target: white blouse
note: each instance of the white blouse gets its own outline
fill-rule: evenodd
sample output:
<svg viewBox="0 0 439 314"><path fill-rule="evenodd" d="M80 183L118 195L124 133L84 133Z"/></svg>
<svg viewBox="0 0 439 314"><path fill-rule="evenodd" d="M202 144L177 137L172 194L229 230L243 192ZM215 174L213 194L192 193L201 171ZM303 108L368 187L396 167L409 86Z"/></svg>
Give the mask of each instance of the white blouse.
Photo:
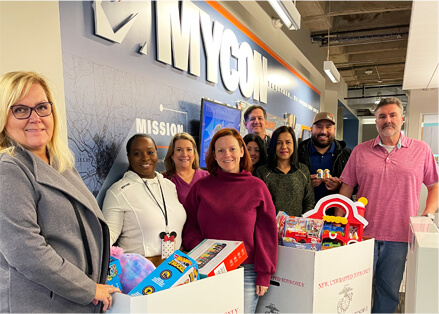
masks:
<svg viewBox="0 0 439 314"><path fill-rule="evenodd" d="M163 212L164 208L160 185L163 192L167 211L169 232L175 231L178 235L175 239L175 249L179 249L182 243L182 231L186 218L186 212L184 208L178 200L177 192L174 183L166 179L157 171L155 179L142 179L134 171L127 171L124 175L122 179L115 183L107 190L103 205L103 213L110 230L110 241L112 246L117 241L118 246L122 247L126 253L137 253L148 257L161 255L161 242L160 233L165 231L165 217ZM148 186L150 191L146 188L145 182ZM151 194L151 193L155 196L155 201Z"/></svg>

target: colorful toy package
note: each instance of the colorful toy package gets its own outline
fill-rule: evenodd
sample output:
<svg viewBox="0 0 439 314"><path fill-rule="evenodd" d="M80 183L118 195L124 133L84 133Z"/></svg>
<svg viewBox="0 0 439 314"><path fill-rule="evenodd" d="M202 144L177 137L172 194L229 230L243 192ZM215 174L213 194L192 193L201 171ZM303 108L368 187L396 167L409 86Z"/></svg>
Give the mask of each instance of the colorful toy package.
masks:
<svg viewBox="0 0 439 314"><path fill-rule="evenodd" d="M242 241L231 241L210 239L206 239L187 254L197 261L200 275L201 278L213 276L233 270L240 266L247 258L247 254Z"/></svg>
<svg viewBox="0 0 439 314"><path fill-rule="evenodd" d="M119 247L113 246L110 249L110 262L107 280L107 284L112 285L120 289L125 294L129 292L151 273L156 268L153 263L143 256L135 253L124 253L123 249Z"/></svg>
<svg viewBox="0 0 439 314"><path fill-rule="evenodd" d="M107 278L107 285L111 285L118 288L122 291L122 288L119 276L122 272L121 266L119 260L113 257L110 257L109 270Z"/></svg>
<svg viewBox="0 0 439 314"><path fill-rule="evenodd" d="M319 219L304 218L300 217L290 216L285 220L285 224L284 229L282 240L282 245L287 246L298 248L306 249L319 250L321 249L321 233L323 225L323 220Z"/></svg>
<svg viewBox="0 0 439 314"><path fill-rule="evenodd" d="M289 216L284 212L283 211L279 211L276 217L278 234L279 240L281 240L283 236L284 230L285 221Z"/></svg>
<svg viewBox="0 0 439 314"><path fill-rule="evenodd" d="M332 248L350 244L362 241L362 236L363 230L368 224L364 217L364 215L367 203L367 199L363 197L359 198L357 202L354 203L351 199L339 194L335 194L326 196L319 200L314 209L305 213L303 216L309 218L323 219L324 223L322 237L322 249ZM326 210L333 207L339 208L344 211L345 215L340 217L326 215Z"/></svg>
<svg viewBox="0 0 439 314"><path fill-rule="evenodd" d="M191 282L199 280L198 270L198 266L196 261L181 251L177 250L163 262L147 277L128 293L128 295L135 296L148 295L153 293L159 291Z"/></svg>

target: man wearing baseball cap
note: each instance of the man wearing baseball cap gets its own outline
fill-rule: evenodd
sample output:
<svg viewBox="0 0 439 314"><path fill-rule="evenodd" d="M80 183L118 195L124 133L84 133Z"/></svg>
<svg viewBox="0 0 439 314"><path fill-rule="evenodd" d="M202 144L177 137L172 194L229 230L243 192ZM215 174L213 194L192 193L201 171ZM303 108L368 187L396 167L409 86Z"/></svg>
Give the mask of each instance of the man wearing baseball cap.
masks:
<svg viewBox="0 0 439 314"><path fill-rule="evenodd" d="M335 140L336 121L333 115L328 112L321 112L315 115L311 129L311 138L300 143L298 147L299 158L299 162L303 163L308 166L311 175L311 179L314 189L315 199L316 203L323 197L331 194L338 193L341 186L339 178L347 162L352 150L346 147L346 142ZM326 169L330 170L331 178L318 178L317 174L317 169Z"/></svg>

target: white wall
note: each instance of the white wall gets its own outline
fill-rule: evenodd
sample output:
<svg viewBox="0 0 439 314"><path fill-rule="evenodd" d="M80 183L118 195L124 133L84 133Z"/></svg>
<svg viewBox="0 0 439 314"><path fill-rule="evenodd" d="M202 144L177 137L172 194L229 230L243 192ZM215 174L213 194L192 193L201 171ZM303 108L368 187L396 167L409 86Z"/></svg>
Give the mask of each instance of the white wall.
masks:
<svg viewBox="0 0 439 314"><path fill-rule="evenodd" d="M438 89L434 89L430 90L410 90L409 100L406 112L407 129L406 134L409 137L417 139L421 139L421 118L422 114L437 114L439 110L438 109L439 100L438 99ZM427 195L427 189L423 184L421 191L419 213L420 215L424 211Z"/></svg>
<svg viewBox="0 0 439 314"><path fill-rule="evenodd" d="M67 141L64 86L62 60L59 8L57 1L0 1L0 74L12 71L17 71L22 70L39 72L49 80L55 100L63 121L62 122L64 126L62 130L63 137Z"/></svg>
<svg viewBox="0 0 439 314"><path fill-rule="evenodd" d="M408 105L406 111L406 118L408 123L406 132L407 136L417 139L421 139L421 114L437 114L439 110L438 109L439 100L438 99L438 89L433 89L431 90L411 90L410 92Z"/></svg>
<svg viewBox="0 0 439 314"><path fill-rule="evenodd" d="M342 77L340 82L336 84L332 83L332 82L329 78L325 76L326 83L325 88L324 101L320 111L324 111L329 112L333 114L337 122L336 129L336 139L343 140L343 113L344 107L342 110L338 105L338 101L342 102L347 110L356 115L354 111L347 105L347 101L345 101L347 94L348 87L346 83Z"/></svg>

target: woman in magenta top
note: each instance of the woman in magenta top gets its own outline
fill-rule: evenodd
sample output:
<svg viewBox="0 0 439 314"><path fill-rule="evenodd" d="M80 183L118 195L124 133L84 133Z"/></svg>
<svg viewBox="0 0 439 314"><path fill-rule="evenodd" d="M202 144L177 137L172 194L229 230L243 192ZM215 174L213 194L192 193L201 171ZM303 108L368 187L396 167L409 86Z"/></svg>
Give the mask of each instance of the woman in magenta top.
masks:
<svg viewBox="0 0 439 314"><path fill-rule="evenodd" d="M271 276L275 273L277 258L277 233L275 208L266 185L262 181L251 174L252 162L243 139L235 129L225 128L217 132L212 138L206 158L207 169L210 175L200 179L193 186L187 196L184 206L187 212L187 220L183 232L183 242L186 250L191 250L203 240L207 238L213 239L243 241L249 258L244 261L244 313L255 313L259 296L264 295L268 288Z"/></svg>
<svg viewBox="0 0 439 314"><path fill-rule="evenodd" d="M208 172L199 168L199 156L194 138L189 134L185 132L175 134L170 143L164 162L166 170L163 175L174 183L176 187L179 201L183 204L190 189L197 180L209 174Z"/></svg>

